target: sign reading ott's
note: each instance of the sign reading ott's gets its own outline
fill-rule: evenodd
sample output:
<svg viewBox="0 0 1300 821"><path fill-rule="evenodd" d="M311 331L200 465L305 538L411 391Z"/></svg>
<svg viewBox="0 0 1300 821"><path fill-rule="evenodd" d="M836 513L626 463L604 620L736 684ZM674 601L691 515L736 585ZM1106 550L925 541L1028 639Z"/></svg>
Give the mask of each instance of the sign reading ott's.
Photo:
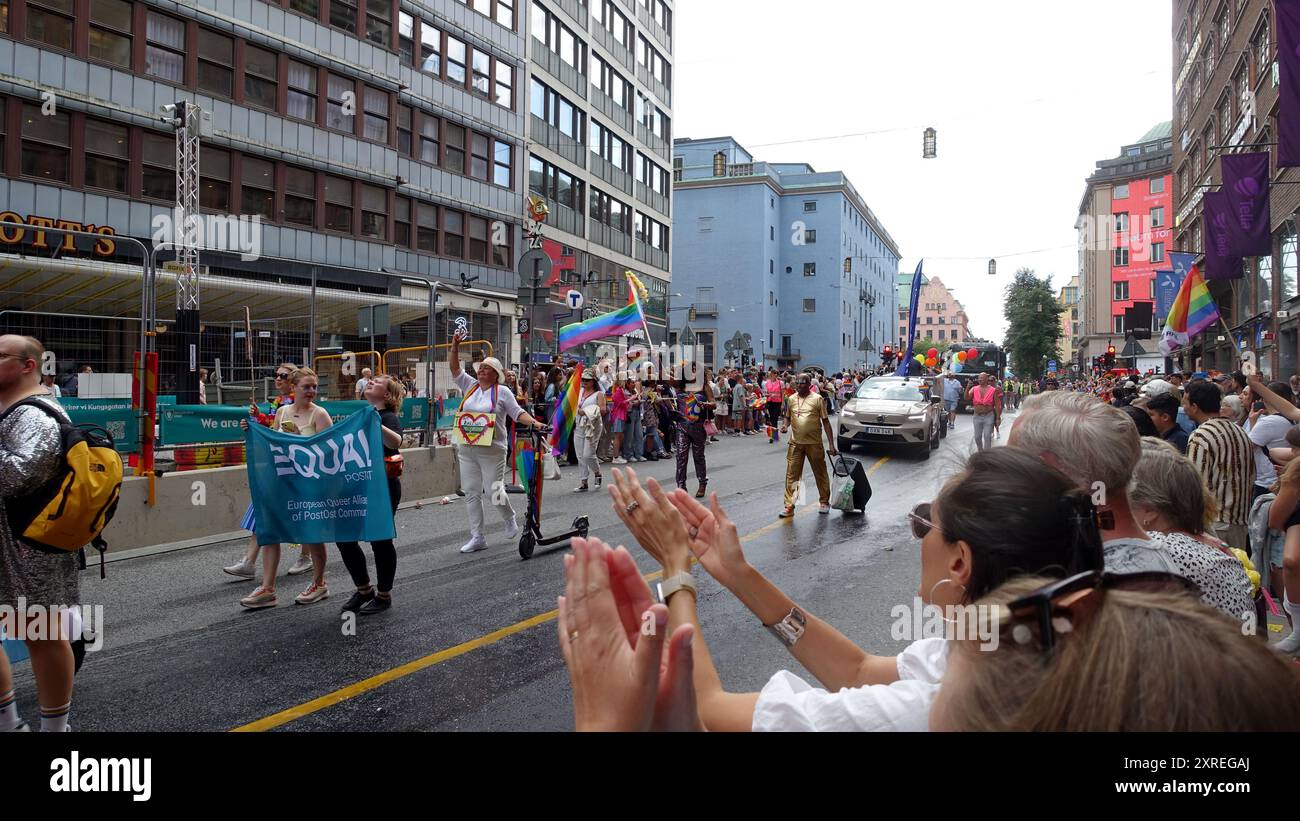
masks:
<svg viewBox="0 0 1300 821"><path fill-rule="evenodd" d="M108 257L116 253L116 242L106 237L117 236L112 226L101 226L35 215L22 216L13 211L0 211L0 248L29 244L32 249L48 249L58 246L61 251L75 252L77 236L43 229L62 229L99 234L105 237L95 241L93 252L99 256Z"/></svg>

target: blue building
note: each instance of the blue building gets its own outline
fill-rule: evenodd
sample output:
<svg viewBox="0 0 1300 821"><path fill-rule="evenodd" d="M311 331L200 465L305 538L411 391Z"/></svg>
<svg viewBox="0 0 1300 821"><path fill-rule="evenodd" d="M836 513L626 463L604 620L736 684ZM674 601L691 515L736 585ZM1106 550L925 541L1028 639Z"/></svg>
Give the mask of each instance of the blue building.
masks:
<svg viewBox="0 0 1300 821"><path fill-rule="evenodd" d="M714 367L757 363L779 367L820 367L828 371L880 364L880 348L893 340L898 304L895 285L901 251L843 172L817 172L809 165L758 162L732 137L681 139L674 141L674 262L669 326L678 336L689 329ZM738 334L749 336L748 347L729 352L725 346Z"/></svg>

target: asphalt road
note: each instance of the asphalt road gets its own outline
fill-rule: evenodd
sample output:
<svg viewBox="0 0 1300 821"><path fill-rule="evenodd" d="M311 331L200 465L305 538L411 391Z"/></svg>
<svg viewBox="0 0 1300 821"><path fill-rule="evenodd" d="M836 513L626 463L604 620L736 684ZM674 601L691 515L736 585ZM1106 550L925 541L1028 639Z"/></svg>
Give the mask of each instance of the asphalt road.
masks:
<svg viewBox="0 0 1300 821"><path fill-rule="evenodd" d="M333 596L309 607L294 605L291 598L309 583L308 576L280 576L280 607L251 613L237 604L255 583L234 580L220 570L243 553L242 541L111 563L103 582L93 568L83 574L82 603L104 606L104 646L89 656L77 680L71 725L79 731L345 730L566 730L572 727L571 699L553 616L556 596L563 591L562 550L541 551L523 562L490 510L490 550L466 556L457 551L467 538L466 514L459 499L453 504L401 510L397 516L399 563L392 611L356 621L356 635L344 635L338 609L353 588L332 546L328 574ZM919 581L919 556L904 515L915 503L931 499L972 447L970 417L964 415L929 461L893 447L855 451L870 472L874 494L865 516L818 515L807 506L792 520L780 521L786 446L769 444L764 436L724 438L708 447L710 485L739 526L751 561L806 609L829 621L871 652L897 652L905 643L890 638L891 607L911 601ZM757 690L777 670L790 669L811 679L738 601L700 571L700 608L706 640L729 690ZM632 541L603 493L572 494L577 468L563 467L564 479L546 485L543 508L543 533L563 531L578 514L590 515L592 536L629 547L646 573L659 569ZM23 715L37 715L29 664L15 669ZM672 486L674 464L664 461L640 463L638 472ZM510 497L522 517L522 496Z"/></svg>

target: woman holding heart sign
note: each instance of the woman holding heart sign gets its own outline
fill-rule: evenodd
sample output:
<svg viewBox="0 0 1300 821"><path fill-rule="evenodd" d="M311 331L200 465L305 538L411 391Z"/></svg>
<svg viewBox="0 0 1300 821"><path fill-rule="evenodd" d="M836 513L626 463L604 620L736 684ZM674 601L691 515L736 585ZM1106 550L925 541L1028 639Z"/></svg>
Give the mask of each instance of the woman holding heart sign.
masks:
<svg viewBox="0 0 1300 821"><path fill-rule="evenodd" d="M495 357L486 357L477 365L477 378L462 370L459 355L459 345L467 335L462 329L453 334L448 364L456 385L462 391L462 400L454 418L453 438L456 442L461 484L469 512L471 537L459 552L472 553L489 547L483 532L483 496L491 493L490 501L499 507L510 539L518 537L520 528L503 486L506 454L508 436L505 416L515 421L517 427L545 427L519 406L512 390L505 385L504 367Z"/></svg>

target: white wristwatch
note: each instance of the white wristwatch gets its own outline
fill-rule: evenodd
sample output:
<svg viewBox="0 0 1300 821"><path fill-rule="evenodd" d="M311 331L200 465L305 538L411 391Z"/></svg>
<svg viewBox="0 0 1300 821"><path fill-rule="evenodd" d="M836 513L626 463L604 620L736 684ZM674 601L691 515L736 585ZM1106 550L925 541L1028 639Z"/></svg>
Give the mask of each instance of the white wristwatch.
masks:
<svg viewBox="0 0 1300 821"><path fill-rule="evenodd" d="M690 572L682 572L665 579L658 585L659 601L667 605L669 597L683 589L689 589L694 597L698 598L697 586Z"/></svg>

